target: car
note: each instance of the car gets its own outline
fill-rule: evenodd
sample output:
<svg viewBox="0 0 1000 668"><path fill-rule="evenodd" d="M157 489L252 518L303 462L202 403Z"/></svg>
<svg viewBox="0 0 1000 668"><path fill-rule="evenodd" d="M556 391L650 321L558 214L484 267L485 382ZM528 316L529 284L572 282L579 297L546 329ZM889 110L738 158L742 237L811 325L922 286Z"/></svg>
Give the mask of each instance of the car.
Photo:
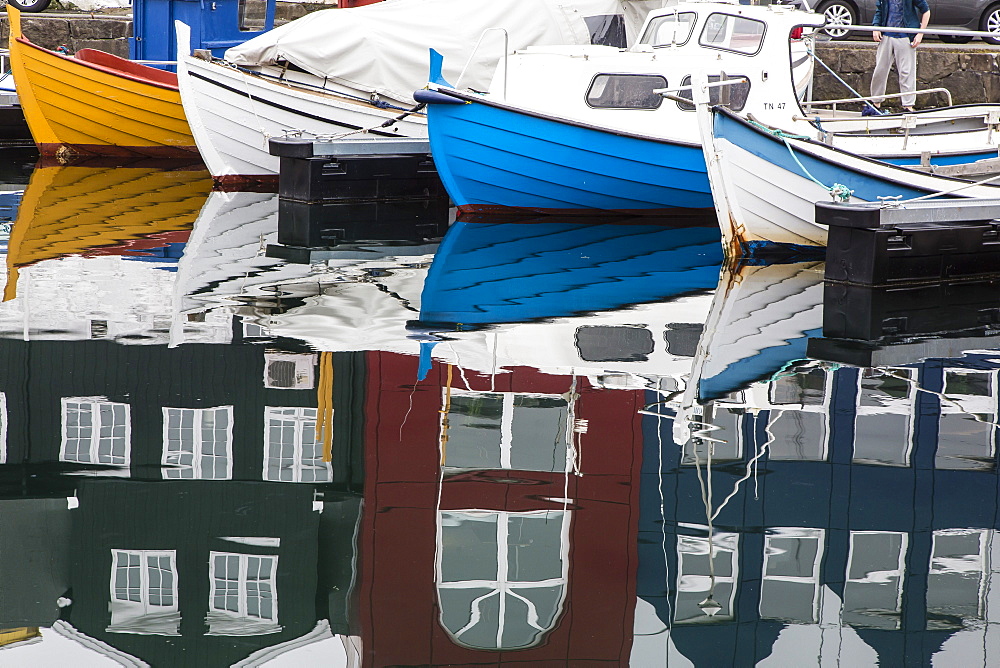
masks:
<svg viewBox="0 0 1000 668"><path fill-rule="evenodd" d="M931 23L928 27L955 30L978 30L996 33L997 37L983 37L983 40L991 44L1000 44L1000 0L966 0L959 2L951 0L928 0L931 10ZM816 12L823 13L826 17L828 27L824 30L832 39L844 39L854 32L836 28L837 25L870 25L876 12L876 0L820 0L812 3ZM972 40L972 36L952 35L942 35L938 38L947 43L967 43Z"/></svg>

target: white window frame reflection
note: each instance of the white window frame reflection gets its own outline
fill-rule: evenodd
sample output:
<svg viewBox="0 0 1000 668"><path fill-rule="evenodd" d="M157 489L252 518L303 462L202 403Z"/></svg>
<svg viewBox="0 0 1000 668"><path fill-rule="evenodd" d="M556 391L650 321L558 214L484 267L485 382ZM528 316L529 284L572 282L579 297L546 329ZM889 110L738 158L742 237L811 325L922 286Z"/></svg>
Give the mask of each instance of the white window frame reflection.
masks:
<svg viewBox="0 0 1000 668"><path fill-rule="evenodd" d="M943 371L943 396L940 402L938 452L934 462L937 469L995 469L995 463L998 414L998 391L1000 370L945 367ZM946 448L954 440L942 433L947 421L970 420L983 425L986 439L981 450L970 452L954 452L942 451L942 446ZM953 376L975 376L984 377L988 383L988 393L984 395L961 394L949 386L949 379ZM974 463L978 459L980 464Z"/></svg>
<svg viewBox="0 0 1000 668"><path fill-rule="evenodd" d="M278 622L278 602L277 581L278 555L223 552L212 550L209 556L209 576L210 588L208 605L209 611L207 621L209 628L207 635L224 636L262 635L279 632L283 629ZM252 614L250 602L255 596L262 600L270 598L271 615ZM225 605L217 606L217 596L225 596L231 588L236 592L237 610L231 610ZM237 574L219 573L217 559L237 559ZM249 572L251 560L257 560L258 573L254 576ZM270 597L262 595L264 589L260 588L260 583L266 583L269 588ZM268 567L266 577L262 577L260 566L266 563ZM260 600L256 610L261 611ZM256 587L257 591L250 591Z"/></svg>
<svg viewBox="0 0 1000 668"><path fill-rule="evenodd" d="M163 477L169 479L210 479L227 480L232 478L233 460L232 454L233 406L220 406L209 408L181 408L163 407L163 449L161 462ZM210 418L213 422L223 415L226 420L225 430L212 429L211 438L205 439L205 427ZM182 427L179 423L186 415L191 417L191 428ZM222 455L215 451L222 444ZM219 468L223 468L223 474L219 474ZM184 463L184 459L188 459L191 463ZM223 467L218 466L219 460Z"/></svg>
<svg viewBox="0 0 1000 668"><path fill-rule="evenodd" d="M461 646L487 650L511 650L537 646L560 621L564 607L569 571L569 532L572 510L519 512L474 510L439 511L437 521L437 542L435 576L438 592L438 602L441 612L440 625L455 642ZM510 581L509 528L511 519L537 518L548 523L558 523L560 571L559 577L527 581ZM446 524L452 527L468 521L480 521L491 518L496 519L496 572L490 572L487 578L446 580L443 570L445 545L444 534ZM490 591L472 601L467 623L459 629L449 628L444 621L445 604L440 595L441 590L485 589ZM481 615L480 604L494 596L499 596L499 613L495 647L481 647L464 641L462 635L479 624L494 621ZM527 624L538 632L530 644L504 647L503 638L508 612L525 610ZM520 592L536 588L553 588L559 588L559 594L550 625L539 625L539 615L534 603ZM520 602L516 607L509 606L509 598Z"/></svg>
<svg viewBox="0 0 1000 668"><path fill-rule="evenodd" d="M264 459L262 476L264 480L279 482L308 483L324 483L333 481L332 463L323 461L323 443L317 438L316 429L318 414L317 408L301 407L284 407L266 406L264 417ZM286 427L292 427L292 443L277 442L272 436L272 428L276 428L283 432ZM278 475L272 475L272 463L277 463ZM291 448L289 456L285 455L282 450L286 445ZM310 458L305 455L306 449L311 449L314 454ZM282 477L284 471L290 472L288 476Z"/></svg>
<svg viewBox="0 0 1000 668"><path fill-rule="evenodd" d="M709 526L681 523L678 527L698 531L700 535L677 534L677 593L696 593L695 598L705 600L710 593L721 608L713 614L699 612L688 617L681 617L682 611L679 600L675 606L674 619L675 624L695 624L728 622L735 620L734 604L736 596L739 571L739 551L740 537L738 533L713 530L709 541ZM691 562L691 556L708 557L714 565L717 556L729 553L730 575L713 574L706 567L705 572L695 572ZM716 596L718 585L730 585L730 595L721 600ZM712 551L709 556L709 545Z"/></svg>
<svg viewBox="0 0 1000 668"><path fill-rule="evenodd" d="M851 531L843 602L845 615L849 613L848 606L852 596L851 585L860 586L883 586L894 578L895 582L895 596L894 609L885 611L896 615L893 628L898 629L901 624L902 600L905 583L905 562L908 549L908 536L905 532L885 531ZM894 536L899 537L899 550L896 560L895 569L869 572L860 577L851 577L857 554L857 544L862 536ZM870 625L847 621L851 626L868 626ZM884 625L870 624L875 628L888 628Z"/></svg>
<svg viewBox="0 0 1000 668"><path fill-rule="evenodd" d="M855 421L854 463L905 467L910 465L915 431L915 404L917 392L918 369L908 367L885 367L883 374L879 368L865 368L858 375L858 390ZM886 414L902 415L906 417L904 440L898 458L891 462L858 455L858 425L864 420L878 419L878 416ZM905 383L907 387L907 395L903 398L890 397L885 395L879 395L879 406L867 406L862 404L865 396L864 380L891 378ZM897 377L905 375L905 380Z"/></svg>
<svg viewBox="0 0 1000 668"><path fill-rule="evenodd" d="M974 577L976 581L975 617L971 620L966 616L961 627L948 629L953 631L969 627L986 619L987 597L989 589L990 549L994 532L986 529L959 528L935 530L932 535L932 547L928 572L927 605L928 613L953 614L951 610L939 609L934 606L933 598L938 588L946 593L949 604L954 605L954 592L958 590L945 582L943 587L939 587L937 581L944 580L955 577L962 578L966 576ZM939 554L941 539L956 536L975 536L978 550L974 553L955 555ZM930 630L933 626L931 614L927 614L927 626Z"/></svg>
<svg viewBox="0 0 1000 668"><path fill-rule="evenodd" d="M482 391L443 388L442 405L448 408L449 402L448 394L450 390L452 402L457 397L501 397L501 404L499 458L498 466L482 467L491 470L511 470L515 468L513 461L516 446L514 439L514 419L517 400L521 398L539 398L566 401L567 421L562 426L560 440L552 444L553 450L564 447L565 457L561 467L557 465L547 469L527 469L519 466L516 470L539 470L551 472L569 472L573 470L575 458L572 441L575 401L566 399L560 395L540 393L516 392ZM439 428L442 435L443 451L441 455L442 466L448 470L466 470L462 467L448 465L448 451L455 447L446 436L453 434L456 429L455 424L450 424L452 416L450 411L442 410ZM532 448L538 444L531 443Z"/></svg>
<svg viewBox="0 0 1000 668"><path fill-rule="evenodd" d="M818 372L823 373L823 401L819 404L813 404L786 402L776 402L774 383L768 384L768 420L765 430L768 436L768 459L776 461L790 460L795 461L826 461L829 451L831 402L833 393L834 372L830 369L817 367L806 372L789 377L797 377ZM818 416L823 431L819 439L807 439L817 447L813 452L801 450L794 455L773 448L774 438L772 427L779 420L793 419L796 413L805 413L811 416Z"/></svg>
<svg viewBox="0 0 1000 668"><path fill-rule="evenodd" d="M820 569L824 553L825 530L816 528L775 527L768 529L765 535L760 609L762 618L764 617L764 599L768 593L767 582L784 582L811 586L812 591L810 611L812 616L808 619L800 619L788 617L766 617L797 623L817 623L819 619L820 593ZM815 553L808 576L796 576L771 573L771 561L784 550L776 544L781 541L815 542Z"/></svg>
<svg viewBox="0 0 1000 668"><path fill-rule="evenodd" d="M110 582L110 601L111 623L106 630L115 633L128 633L148 635L179 635L180 618L178 600L178 576L175 550L143 550L111 549L112 559ZM163 587L163 571L170 573L170 587ZM137 564L128 563L133 558L137 559ZM168 568L162 566L164 558Z"/></svg>
<svg viewBox="0 0 1000 668"><path fill-rule="evenodd" d="M129 404L110 401L102 397L63 397L61 401L62 409L62 437L60 451L60 460L69 462L110 465L125 468L130 466L131 444L131 416ZM90 429L86 429L81 425L69 425L70 417L75 412L79 415L89 415L91 419ZM113 430L119 427L123 428L123 436L101 434L108 429ZM114 447L117 442L123 443L123 455L114 455ZM111 421L107 422L104 418L101 408L111 408ZM117 420L117 416L122 416L122 421ZM70 448L75 441L76 447Z"/></svg>

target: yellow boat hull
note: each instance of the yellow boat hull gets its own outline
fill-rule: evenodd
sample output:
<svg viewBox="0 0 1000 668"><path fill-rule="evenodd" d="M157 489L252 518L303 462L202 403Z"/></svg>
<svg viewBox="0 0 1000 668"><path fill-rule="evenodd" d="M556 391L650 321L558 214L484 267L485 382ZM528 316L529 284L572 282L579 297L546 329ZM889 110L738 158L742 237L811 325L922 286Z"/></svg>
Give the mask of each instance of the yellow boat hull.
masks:
<svg viewBox="0 0 1000 668"><path fill-rule="evenodd" d="M168 73L96 52L102 58L95 62L62 55L37 46L22 36L19 11L8 4L10 27L10 61L23 112L33 138L43 156L53 156L65 161L91 156L173 158L198 158L198 152L185 115L175 81L171 86Z"/></svg>

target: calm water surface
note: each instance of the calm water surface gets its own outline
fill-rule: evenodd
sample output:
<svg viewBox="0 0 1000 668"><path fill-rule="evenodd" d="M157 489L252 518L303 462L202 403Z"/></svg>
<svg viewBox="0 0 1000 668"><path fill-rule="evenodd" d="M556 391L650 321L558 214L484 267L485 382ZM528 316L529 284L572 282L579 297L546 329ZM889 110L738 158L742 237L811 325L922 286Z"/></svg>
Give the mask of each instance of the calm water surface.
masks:
<svg viewBox="0 0 1000 668"><path fill-rule="evenodd" d="M996 285L888 293L824 286L822 261L808 260L724 269L713 221L667 227L637 220L595 225L568 219L450 221L442 203L296 209L265 193L214 193L205 172L69 167L36 168L0 155L0 230L6 241L0 329L0 666L589 666L996 665L1000 660L1000 591L997 448L1000 372ZM337 221L333 248L312 252L289 248L277 232L314 215Z"/></svg>

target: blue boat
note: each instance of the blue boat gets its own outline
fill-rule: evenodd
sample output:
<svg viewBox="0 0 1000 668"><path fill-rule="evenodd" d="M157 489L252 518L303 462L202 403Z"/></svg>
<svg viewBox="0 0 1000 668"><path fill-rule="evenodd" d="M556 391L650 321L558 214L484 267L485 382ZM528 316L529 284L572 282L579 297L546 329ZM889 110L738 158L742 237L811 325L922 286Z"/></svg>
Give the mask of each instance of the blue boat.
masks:
<svg viewBox="0 0 1000 668"><path fill-rule="evenodd" d="M625 212L655 213L674 208L703 209L707 212L713 204L700 143L681 144L648 136L614 131L522 110L472 94L442 87L436 91L417 91L415 99L427 103L428 131L436 168L453 202L463 211L492 211L500 207L547 213Z"/></svg>

